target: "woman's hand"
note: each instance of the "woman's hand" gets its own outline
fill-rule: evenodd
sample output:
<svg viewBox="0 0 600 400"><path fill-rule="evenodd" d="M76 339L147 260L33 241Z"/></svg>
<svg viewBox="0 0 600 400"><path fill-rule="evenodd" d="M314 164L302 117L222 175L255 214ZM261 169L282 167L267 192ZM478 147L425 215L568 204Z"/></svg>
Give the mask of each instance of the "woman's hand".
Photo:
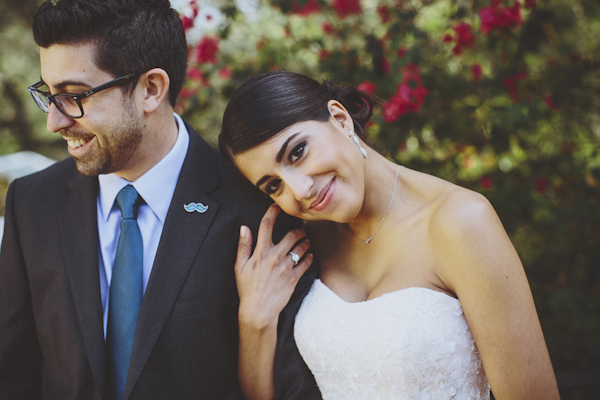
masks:
<svg viewBox="0 0 600 400"><path fill-rule="evenodd" d="M300 278L312 263L313 255L306 253L310 246L304 230L298 229L288 232L285 236L277 245L273 244L272 237L273 227L276 219L281 210L278 205L271 205L262 220L259 229L255 250L251 257L252 237L249 227L241 226L235 270L237 284L240 301L239 319L259 329L277 322L279 314L289 301L297 283ZM290 251L300 256L300 261L296 264L293 260Z"/></svg>
<svg viewBox="0 0 600 400"><path fill-rule="evenodd" d="M275 394L273 379L273 372L277 338L277 324L280 313L289 301L298 281L314 260L312 254L305 254L310 246L303 229L298 229L288 232L282 240L275 246L272 241L272 234L275 221L281 209L276 205L272 205L267 211L260 224L255 251L251 257L252 239L249 227L241 226L235 272L240 301L239 316L239 377L243 392L247 399L272 399ZM297 264L292 258L290 251L298 255L301 259Z"/></svg>

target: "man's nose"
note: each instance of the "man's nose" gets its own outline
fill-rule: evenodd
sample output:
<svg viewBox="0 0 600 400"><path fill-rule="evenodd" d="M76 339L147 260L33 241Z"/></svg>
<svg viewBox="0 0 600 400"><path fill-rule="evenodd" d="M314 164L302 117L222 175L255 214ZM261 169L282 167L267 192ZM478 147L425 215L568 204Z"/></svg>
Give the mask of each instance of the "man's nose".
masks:
<svg viewBox="0 0 600 400"><path fill-rule="evenodd" d="M55 104L51 103L48 110L47 121L47 130L53 133L59 132L64 129L72 125L75 121L75 120L66 116L59 111Z"/></svg>

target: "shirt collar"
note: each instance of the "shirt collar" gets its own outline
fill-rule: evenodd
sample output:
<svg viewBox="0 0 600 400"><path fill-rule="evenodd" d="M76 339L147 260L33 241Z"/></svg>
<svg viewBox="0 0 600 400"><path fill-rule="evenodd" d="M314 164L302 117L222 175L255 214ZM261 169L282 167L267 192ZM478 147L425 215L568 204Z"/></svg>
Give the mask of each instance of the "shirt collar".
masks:
<svg viewBox="0 0 600 400"><path fill-rule="evenodd" d="M159 220L164 224L181 169L189 146L189 134L182 119L176 114L174 115L178 128L178 137L173 147L166 156L148 171L134 182L130 182L114 174L99 175L99 182L100 188L98 198L102 220L106 222L114 205L117 194L126 184L132 184Z"/></svg>

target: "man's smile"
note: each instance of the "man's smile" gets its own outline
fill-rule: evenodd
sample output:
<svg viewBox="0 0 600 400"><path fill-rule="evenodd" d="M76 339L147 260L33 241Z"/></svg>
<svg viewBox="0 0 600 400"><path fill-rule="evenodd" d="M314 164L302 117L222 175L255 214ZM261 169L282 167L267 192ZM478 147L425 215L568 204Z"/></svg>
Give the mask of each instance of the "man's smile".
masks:
<svg viewBox="0 0 600 400"><path fill-rule="evenodd" d="M75 149L82 146L91 140L92 139L77 139L73 140L67 140L67 143L70 148Z"/></svg>

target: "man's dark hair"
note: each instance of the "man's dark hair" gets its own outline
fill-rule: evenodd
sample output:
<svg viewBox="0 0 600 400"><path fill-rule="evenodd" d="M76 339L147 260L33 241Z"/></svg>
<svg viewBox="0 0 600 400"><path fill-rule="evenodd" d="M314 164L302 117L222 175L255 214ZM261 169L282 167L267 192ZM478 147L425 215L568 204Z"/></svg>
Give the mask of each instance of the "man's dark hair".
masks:
<svg viewBox="0 0 600 400"><path fill-rule="evenodd" d="M116 77L134 73L138 76L153 68L162 68L170 78L169 97L170 103L174 106L185 77L187 65L187 46L182 22L176 11L170 7L170 0L62 0L54 1L48 0L40 6L33 20L33 33L35 41L40 47L45 48L55 45L94 43L95 47L95 62L98 67ZM123 88L130 91L137 85L137 78Z"/></svg>
<svg viewBox="0 0 600 400"><path fill-rule="evenodd" d="M254 76L238 88L228 104L224 113L221 133L219 137L219 148L227 160L232 164L235 156L264 142L296 123L307 121L315 121L324 122L329 120L331 116L328 107L329 100L337 100L344 106L352 118L356 134L365 140L364 127L372 115L373 103L370 97L350 86L336 86L327 80L321 83L307 76L295 73L282 71L273 71Z"/></svg>

